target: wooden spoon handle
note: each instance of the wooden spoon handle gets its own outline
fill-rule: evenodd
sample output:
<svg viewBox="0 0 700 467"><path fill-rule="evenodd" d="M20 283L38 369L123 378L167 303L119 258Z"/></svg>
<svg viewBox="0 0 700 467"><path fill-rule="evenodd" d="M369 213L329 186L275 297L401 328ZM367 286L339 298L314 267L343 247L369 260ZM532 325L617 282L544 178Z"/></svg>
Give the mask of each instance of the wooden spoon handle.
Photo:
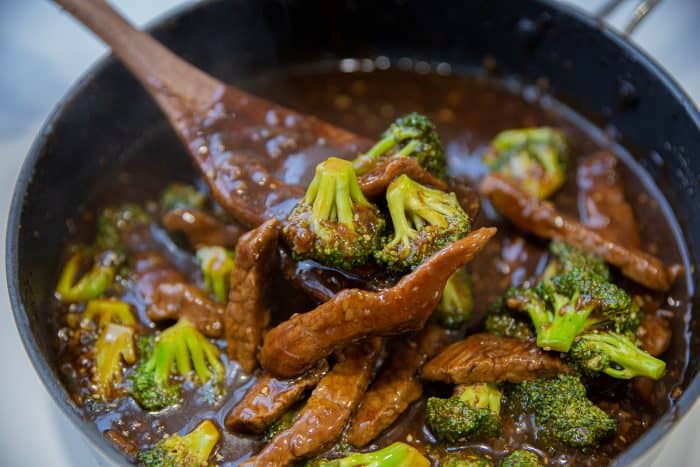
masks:
<svg viewBox="0 0 700 467"><path fill-rule="evenodd" d="M136 29L129 23L104 0L53 0L91 30L104 41L156 99L171 120L177 120L183 112L207 109L219 97L225 85L218 80L210 76L178 57L147 34Z"/></svg>

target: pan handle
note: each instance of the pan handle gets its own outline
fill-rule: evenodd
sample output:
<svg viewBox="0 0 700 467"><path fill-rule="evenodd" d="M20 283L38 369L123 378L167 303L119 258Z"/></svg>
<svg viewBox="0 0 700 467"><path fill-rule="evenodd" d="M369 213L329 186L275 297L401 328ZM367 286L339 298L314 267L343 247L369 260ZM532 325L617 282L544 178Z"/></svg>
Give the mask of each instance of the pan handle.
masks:
<svg viewBox="0 0 700 467"><path fill-rule="evenodd" d="M630 19L627 22L623 29L624 35L631 35L639 25L661 2L661 0L641 0L635 8ZM614 12L625 0L608 0L599 8L595 15L598 19L604 19Z"/></svg>

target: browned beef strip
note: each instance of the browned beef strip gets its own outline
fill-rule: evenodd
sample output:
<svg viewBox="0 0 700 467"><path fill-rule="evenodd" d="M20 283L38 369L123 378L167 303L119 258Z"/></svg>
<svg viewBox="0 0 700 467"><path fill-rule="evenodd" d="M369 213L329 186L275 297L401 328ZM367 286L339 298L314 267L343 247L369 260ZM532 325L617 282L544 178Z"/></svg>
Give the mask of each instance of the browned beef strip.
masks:
<svg viewBox="0 0 700 467"><path fill-rule="evenodd" d="M436 177L424 168L414 159L407 157L399 157L397 158L389 159L379 165L369 172L358 178L358 182L363 193L366 197L371 198L382 196L391 182L400 175L404 174L421 184L428 185L440 190L447 190L447 184L442 180Z"/></svg>
<svg viewBox="0 0 700 467"><path fill-rule="evenodd" d="M539 349L534 343L517 339L500 337L484 333L472 335L461 341L449 346L422 367L421 375L424 379L440 381L453 384L471 384L481 382L517 382L551 376L569 371L568 367L558 358Z"/></svg>
<svg viewBox="0 0 700 467"><path fill-rule="evenodd" d="M351 289L340 292L330 300L309 312L296 315L269 331L265 337L260 356L260 363L268 372L281 377L291 377L302 373L316 361L326 357L335 350L351 342L371 336L386 336L421 329L439 301L447 279L455 270L471 261L495 233L496 228L481 228L442 249L409 274L403 277L395 286L380 292Z"/></svg>
<svg viewBox="0 0 700 467"><path fill-rule="evenodd" d="M658 258L637 249L606 240L600 233L558 212L553 205L528 195L511 182L496 174L491 174L483 179L480 187L482 192L487 195L498 211L521 229L542 237L564 241L584 251L597 254L609 263L618 267L625 276L653 290L668 291L679 271L675 268L667 268Z"/></svg>
<svg viewBox="0 0 700 467"><path fill-rule="evenodd" d="M420 398L423 392L422 384L418 380L417 372L424 363L453 339L456 332L447 330L435 324L429 324L416 336L397 336L389 345L389 356L376 379L366 394L358 410L354 416L347 434L347 441L357 447L363 447L368 444L395 421L409 406L413 402Z"/></svg>
<svg viewBox="0 0 700 467"><path fill-rule="evenodd" d="M185 318L194 324L199 331L210 337L220 337L223 331L223 323L224 307L210 299L208 295L194 285L189 283L167 260L157 253L150 252L136 254L134 273L137 289L147 304L147 316L154 321L158 321Z"/></svg>
<svg viewBox="0 0 700 467"><path fill-rule="evenodd" d="M248 390L243 398L226 416L225 425L229 430L236 432L260 434L271 424L278 419L297 402L302 398L307 391L315 386L329 369L326 360L322 360L314 367L297 378L284 380L277 379L266 373L261 374Z"/></svg>
<svg viewBox="0 0 700 467"><path fill-rule="evenodd" d="M610 241L623 244L633 248L639 248L641 244L639 231L631 205L626 201L623 187L619 171L619 162L616 156L610 151L604 150L593 154L582 160L578 166L577 170L578 202L582 223L592 229L596 230L602 236Z"/></svg>
<svg viewBox="0 0 700 467"><path fill-rule="evenodd" d="M175 209L168 212L162 217L162 221L167 230L173 232L180 232L184 233L191 245L196 246L204 245L211 246L221 246L229 248L235 247L237 241L244 231L240 226L232 224L225 224L209 214L201 210L195 209Z"/></svg>
<svg viewBox="0 0 700 467"><path fill-rule="evenodd" d="M256 455L239 465L243 466L282 466L291 465L293 461L322 452L337 440L360 401L368 385L381 349L381 339L373 338L363 342L352 344L339 353L336 364L320 381L290 428L277 435Z"/></svg>
<svg viewBox="0 0 700 467"><path fill-rule="evenodd" d="M230 290L224 318L225 334L228 346L228 354L230 358L236 360L246 372L251 373L257 366L256 354L262 341L263 333L270 320L269 301L267 295L270 275L278 263L277 251L278 229L278 219L270 219L255 229L248 232L239 239L235 252L234 267L230 276Z"/></svg>

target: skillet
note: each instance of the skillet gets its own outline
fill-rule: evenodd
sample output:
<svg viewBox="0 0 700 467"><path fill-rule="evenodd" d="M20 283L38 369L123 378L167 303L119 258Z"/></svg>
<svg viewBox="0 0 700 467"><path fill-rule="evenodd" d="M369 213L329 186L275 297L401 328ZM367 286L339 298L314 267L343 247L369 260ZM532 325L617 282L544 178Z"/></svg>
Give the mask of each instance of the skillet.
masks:
<svg viewBox="0 0 700 467"><path fill-rule="evenodd" d="M184 58L226 82L245 83L246 77L265 70L346 57L406 57L478 67L487 57L501 75L532 83L546 79L548 92L595 122L604 123L621 144L628 147L664 194L682 228L678 232L688 247L686 265L699 265L700 225L694 215L700 202L700 161L693 157L700 149L700 116L688 98L655 63L616 34L574 9L545 1L474 1L464 5L446 0L420 1L333 2L268 0L253 2L235 0L206 2L174 14L151 29L156 38ZM38 137L25 162L16 187L8 224L7 245L8 285L18 328L34 365L56 401L104 457L117 464L124 459L94 427L86 425L60 383L48 332L46 301L52 291L62 244L70 233L65 220L77 215L87 194L128 158L128 146L164 123L163 117L141 88L119 64L107 58L83 78L57 108ZM700 391L697 323L693 318L688 325L692 333L682 394L671 411L616 460L622 465L643 457L656 446L675 419L687 412ZM690 291L698 282L691 277Z"/></svg>

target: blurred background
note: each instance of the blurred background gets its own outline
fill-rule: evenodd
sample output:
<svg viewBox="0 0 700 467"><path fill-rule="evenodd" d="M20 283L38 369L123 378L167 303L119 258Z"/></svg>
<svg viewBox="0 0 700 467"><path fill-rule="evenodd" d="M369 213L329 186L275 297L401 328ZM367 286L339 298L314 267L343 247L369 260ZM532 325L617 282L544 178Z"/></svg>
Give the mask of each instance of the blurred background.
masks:
<svg viewBox="0 0 700 467"><path fill-rule="evenodd" d="M22 162L35 136L55 105L87 68L107 52L102 44L48 0L0 0L0 224L3 228L0 303L0 372L3 383L0 387L0 466L58 466L84 467L96 465L90 449L80 435L53 403L33 369L20 341L13 321L5 285L4 248L4 232L12 190ZM669 71L696 103L700 103L700 0L664 0L634 34L632 39ZM696 405L691 414L675 427L665 446L658 466L700 465L700 443L695 442L700 424L700 407ZM172 8L194 2L179 0L110 0L135 25L142 26ZM610 19L614 26L621 27L630 16L638 0L626 0ZM604 0L569 0L590 13L598 10Z"/></svg>

